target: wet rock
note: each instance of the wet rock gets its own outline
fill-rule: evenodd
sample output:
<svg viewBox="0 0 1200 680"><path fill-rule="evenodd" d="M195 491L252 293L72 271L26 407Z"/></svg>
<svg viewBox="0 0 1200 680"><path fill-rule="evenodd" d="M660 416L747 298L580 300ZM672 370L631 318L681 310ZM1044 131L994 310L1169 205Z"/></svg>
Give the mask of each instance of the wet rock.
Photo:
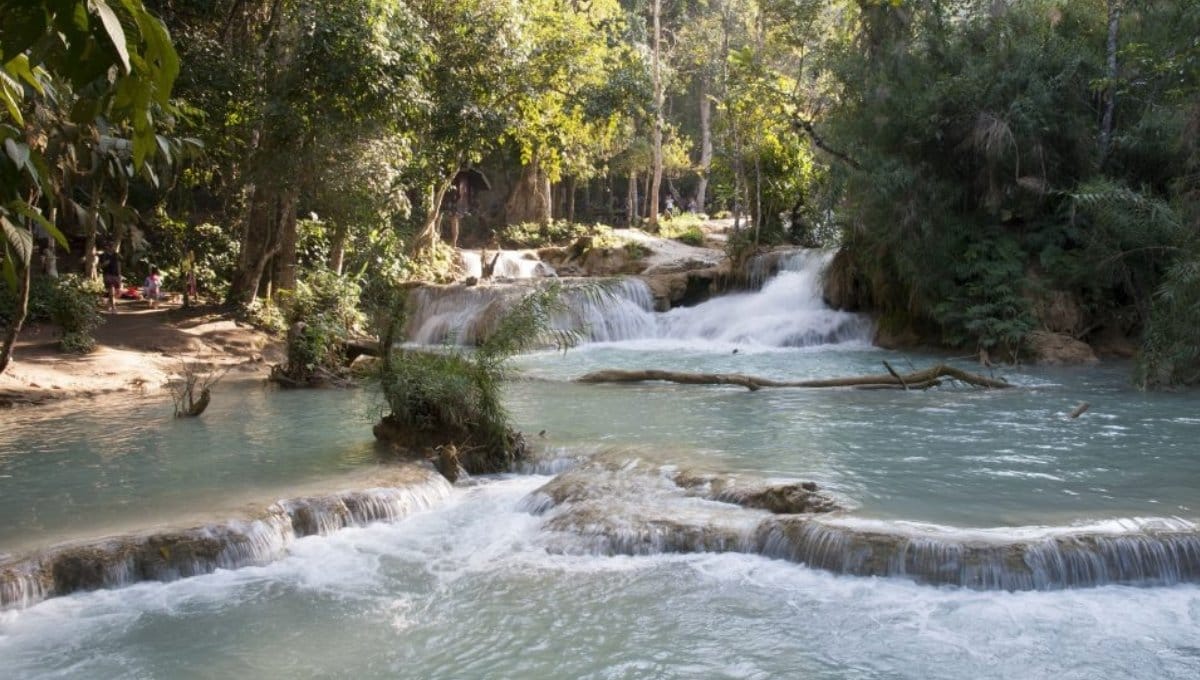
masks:
<svg viewBox="0 0 1200 680"><path fill-rule="evenodd" d="M438 448L433 459L436 469L451 483L456 482L465 472L461 466L459 460L458 448L454 444L450 444Z"/></svg>
<svg viewBox="0 0 1200 680"><path fill-rule="evenodd" d="M735 503L744 507L762 509L777 514L825 513L842 509L833 499L819 492L813 482L770 486L758 489L731 489L717 495L716 500Z"/></svg>
<svg viewBox="0 0 1200 680"><path fill-rule="evenodd" d="M1035 361L1041 365L1074 365L1093 364L1099 361L1091 347L1085 343L1064 334L1045 331L1033 331L1027 335L1025 339L1026 345Z"/></svg>
<svg viewBox="0 0 1200 680"><path fill-rule="evenodd" d="M775 514L829 513L845 509L834 499L821 491L812 481L777 484L769 484L758 482L748 482L732 476L696 475L684 472L675 476L674 480L679 486L710 499L742 506L748 508L766 510Z"/></svg>

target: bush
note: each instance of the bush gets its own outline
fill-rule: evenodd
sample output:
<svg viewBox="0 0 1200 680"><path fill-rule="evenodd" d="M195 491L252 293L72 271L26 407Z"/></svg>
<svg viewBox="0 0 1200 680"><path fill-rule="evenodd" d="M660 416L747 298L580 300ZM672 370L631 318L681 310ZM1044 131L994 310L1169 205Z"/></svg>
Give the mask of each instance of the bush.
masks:
<svg viewBox="0 0 1200 680"><path fill-rule="evenodd" d="M286 364L274 374L282 382L300 385L339 376L344 372L345 345L350 338L363 332L365 317L359 308L360 290L358 283L349 277L339 276L328 270L316 270L297 282L296 290L281 293L280 309L288 331Z"/></svg>
<svg viewBox="0 0 1200 680"><path fill-rule="evenodd" d="M375 430L377 437L419 452L429 448L453 445L459 450L459 462L472 474L506 471L525 451L524 438L510 426L508 414L501 402L500 390L508 358L541 342L550 331L552 317L564 309L560 285L553 284L527 295L508 312L495 330L471 353L460 350L389 352L383 363L381 386L389 411ZM574 334L556 332L554 340L564 347L574 342ZM383 341L386 350L391 343L386 335ZM396 318L393 328L401 323Z"/></svg>
<svg viewBox="0 0 1200 680"><path fill-rule="evenodd" d="M50 292L47 302L47 311L50 320L61 328L63 335L60 341L60 345L63 351L82 354L94 350L95 341L91 334L104 320L97 306L97 296L102 292L101 285L98 281L84 279L74 275L66 275L51 284Z"/></svg>
<svg viewBox="0 0 1200 680"><path fill-rule="evenodd" d="M539 248L554 245L565 245L581 237L588 235L593 229L586 225L564 221L553 221L546 224L530 223L524 223L508 226L500 233L500 240L502 245L509 248Z"/></svg>
<svg viewBox="0 0 1200 680"><path fill-rule="evenodd" d="M699 216L691 214L683 214L660 223L659 232L664 237L674 239L692 246L703 247L705 243L705 234L701 228L702 220Z"/></svg>

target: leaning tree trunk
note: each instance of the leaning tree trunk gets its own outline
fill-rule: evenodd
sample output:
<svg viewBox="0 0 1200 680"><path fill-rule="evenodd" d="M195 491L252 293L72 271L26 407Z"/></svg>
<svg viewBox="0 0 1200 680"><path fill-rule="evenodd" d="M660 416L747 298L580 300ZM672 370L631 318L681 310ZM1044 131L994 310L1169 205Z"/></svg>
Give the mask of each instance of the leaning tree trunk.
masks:
<svg viewBox="0 0 1200 680"><path fill-rule="evenodd" d="M413 241L412 252L418 255L429 252L440 240L439 228L441 217L441 207L445 196L452 184L453 174L451 177L438 185L430 187L428 196L427 217L422 229Z"/></svg>
<svg viewBox="0 0 1200 680"><path fill-rule="evenodd" d="M551 194L549 178L541 168L536 156L533 161L522 167L521 174L506 204L506 223L512 225L525 223L548 224L551 219Z"/></svg>
<svg viewBox="0 0 1200 680"><path fill-rule="evenodd" d="M18 281L17 300L17 306L11 318L3 340L3 344L0 348L0 375L4 372L10 363L15 343L27 317L30 291L31 263L27 262L23 264L16 263L20 276Z"/></svg>

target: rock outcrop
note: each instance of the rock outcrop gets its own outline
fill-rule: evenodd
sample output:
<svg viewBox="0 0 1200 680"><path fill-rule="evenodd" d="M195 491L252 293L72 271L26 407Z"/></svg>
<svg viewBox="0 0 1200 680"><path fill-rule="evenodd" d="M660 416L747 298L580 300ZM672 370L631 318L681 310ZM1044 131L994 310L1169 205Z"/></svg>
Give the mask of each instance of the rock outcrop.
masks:
<svg viewBox="0 0 1200 680"><path fill-rule="evenodd" d="M1095 353L1089 345L1066 334L1040 330L1029 333L1025 338L1026 344L1033 359L1040 365L1082 365L1093 364L1099 361Z"/></svg>

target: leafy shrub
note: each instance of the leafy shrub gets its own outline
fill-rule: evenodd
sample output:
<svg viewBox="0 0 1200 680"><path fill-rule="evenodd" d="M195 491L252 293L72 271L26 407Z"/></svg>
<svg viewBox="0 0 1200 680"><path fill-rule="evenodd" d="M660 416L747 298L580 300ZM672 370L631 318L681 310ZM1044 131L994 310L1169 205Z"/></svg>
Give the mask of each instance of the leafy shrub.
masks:
<svg viewBox="0 0 1200 680"><path fill-rule="evenodd" d="M692 246L702 247L705 242L705 235L701 227L703 221L699 216L692 214L683 214L660 223L659 232L663 237L674 239Z"/></svg>
<svg viewBox="0 0 1200 680"><path fill-rule="evenodd" d="M522 436L511 428L508 414L502 405L500 391L507 359L542 342L550 330L553 317L564 309L561 286L552 284L527 295L508 312L493 332L472 353L461 350L387 352L381 376L381 387L390 411L376 428L376 436L416 450L451 444L459 447L461 464L471 473L499 472L508 469L513 461L523 455L526 446ZM575 339L571 333L556 333L553 338L561 346L569 345ZM383 343L386 350L390 344L386 336Z"/></svg>
<svg viewBox="0 0 1200 680"><path fill-rule="evenodd" d="M954 280L946 283L950 288L942 301L934 306L933 317L942 325L945 341L952 346L1001 350L1012 356L1019 351L1025 337L1035 327L1030 301L1021 294L1024 271L1024 255L1012 238L972 241L965 245L953 264Z"/></svg>
<svg viewBox="0 0 1200 680"><path fill-rule="evenodd" d="M360 290L358 283L349 277L339 276L328 270L318 270L310 273L298 282L295 290L281 294L280 309L288 334L286 364L275 373L285 383L303 384L342 374L346 341L363 331L365 317L359 308Z"/></svg>
<svg viewBox="0 0 1200 680"><path fill-rule="evenodd" d="M53 279L39 277L32 280L30 288L26 322L45 321L50 320L50 303L56 285ZM17 291L9 286L4 277L0 276L0 328L10 324L11 316L17 307Z"/></svg>
<svg viewBox="0 0 1200 680"><path fill-rule="evenodd" d="M102 286L98 281L84 279L74 275L66 275L53 282L47 303L49 319L64 331L60 343L63 351L74 353L86 353L94 350L95 342L92 333L104 320L97 306L98 295L102 292Z"/></svg>
<svg viewBox="0 0 1200 680"><path fill-rule="evenodd" d="M1196 339L1196 329L1200 327L1200 248L1193 246L1190 250L1183 253L1169 270L1154 300L1135 374L1135 381L1141 388L1200 384L1200 345Z"/></svg>
<svg viewBox="0 0 1200 680"><path fill-rule="evenodd" d="M564 245L589 234L594 229L586 225L564 221L553 221L546 224L530 223L524 223L508 226L500 233L500 241L503 246L511 248L539 248L554 245Z"/></svg>

